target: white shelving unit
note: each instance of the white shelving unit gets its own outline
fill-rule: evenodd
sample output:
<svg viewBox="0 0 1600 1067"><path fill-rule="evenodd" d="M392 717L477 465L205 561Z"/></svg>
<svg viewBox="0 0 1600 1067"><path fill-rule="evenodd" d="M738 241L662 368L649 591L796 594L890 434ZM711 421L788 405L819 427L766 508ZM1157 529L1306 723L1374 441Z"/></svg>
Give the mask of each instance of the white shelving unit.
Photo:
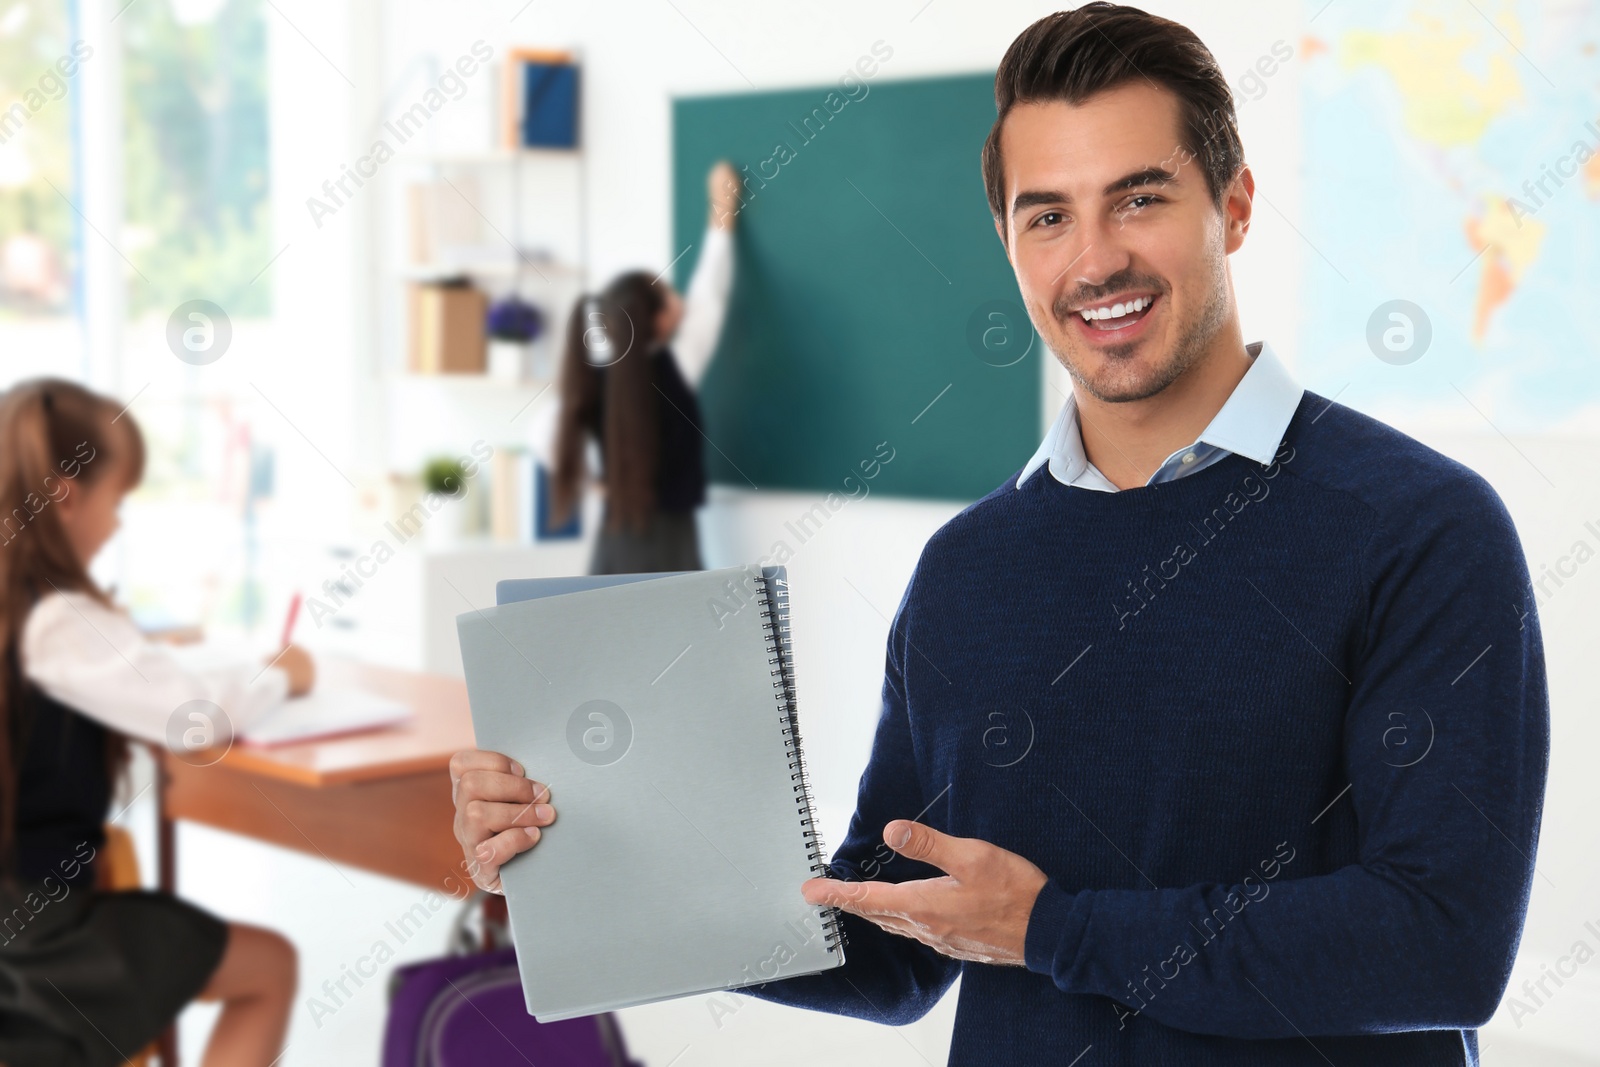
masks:
<svg viewBox="0 0 1600 1067"><path fill-rule="evenodd" d="M394 473L414 473L428 455L459 454L478 439L499 447L516 447L527 441L527 421L515 417L529 401L547 391L556 377L567 318L588 281L587 163L580 120L580 145L571 148L503 147L493 143L505 124L498 113L503 71L494 68L473 113L452 112L453 128L428 128L430 140L416 139L383 168L370 250L374 291L371 303L376 397L383 410L383 464ZM487 294L491 303L514 294L541 311L542 332L531 345L524 375L514 382L485 374L413 374L408 368L408 287L416 283L464 277Z"/></svg>
<svg viewBox="0 0 1600 1067"><path fill-rule="evenodd" d="M567 313L582 291L587 277L586 154L580 149L496 149L403 153L395 159L396 185L387 202L398 212L401 225L390 230L397 246L386 250L386 262L393 263L390 306L391 342L386 348L385 368L404 372L406 347L404 301L407 284L465 276L495 300L514 293L538 308L544 316L544 331L531 347L535 377L544 380L553 376ZM415 262L416 227L426 224L444 230L447 216L468 235L436 233L427 239L431 255ZM410 200L408 190L421 188L421 198L443 200L427 219Z"/></svg>
<svg viewBox="0 0 1600 1067"><path fill-rule="evenodd" d="M375 456L388 474L415 476L430 457L467 455L479 440L499 451L526 446L531 401L553 395L553 382L568 315L588 280L587 172L585 150L492 147L499 126L494 91L471 112L441 112L434 122L453 121L453 128L429 127L430 143L417 138L384 166L372 187L363 257L368 288L371 408ZM361 591L318 636L331 650L414 669L460 673L454 616L494 603L494 583L503 578L584 573L599 503L592 497L583 503L582 538L521 544L493 542L486 534L437 540L419 537L384 566L384 577ZM542 312L543 327L529 362L543 373L508 382L485 374L418 374L408 371L408 286L415 283L465 276L494 302L515 292ZM330 565L368 550L362 534L327 544ZM374 490L362 520L369 527L393 517L384 513L386 492ZM435 197L453 228L414 241L418 222L436 222ZM491 491L487 464L469 491L482 497Z"/></svg>

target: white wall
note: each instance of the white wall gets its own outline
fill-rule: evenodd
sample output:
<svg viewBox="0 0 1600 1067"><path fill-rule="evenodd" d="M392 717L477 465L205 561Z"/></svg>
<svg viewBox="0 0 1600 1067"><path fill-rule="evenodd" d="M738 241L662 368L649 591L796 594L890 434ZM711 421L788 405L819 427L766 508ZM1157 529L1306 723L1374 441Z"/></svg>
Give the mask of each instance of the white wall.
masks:
<svg viewBox="0 0 1600 1067"><path fill-rule="evenodd" d="M677 94L828 83L880 38L895 50L881 77L898 78L992 69L1015 34L1054 5L1013 0L862 3L836 0L802 6L693 0L616 0L602 4L402 0L382 5L383 29L347 36L341 23L329 34L330 48L381 79L395 78L419 51L452 59L481 37L500 53L513 44L577 48L583 57L592 281L635 266L664 267L671 259L669 99ZM793 561L799 675L808 746L828 840L839 841L875 719L887 626L923 540L962 503L872 498L850 504L802 547ZM1232 261L1247 338L1269 338L1309 388L1330 396L1342 385L1297 362L1294 341L1301 297L1297 284L1306 248L1292 221L1302 217L1297 138L1300 5L1232 1L1148 4L1194 28L1216 53L1224 70L1241 74L1281 39L1298 53L1240 113L1244 142L1263 197L1247 246ZM1600 737L1592 714L1594 601L1600 566L1574 577L1543 613L1554 701L1556 746L1540 867L1525 943L1523 967L1566 953L1587 918L1600 921L1600 868L1582 819L1600 803L1600 779L1585 766ZM1550 439L1507 441L1488 433L1426 439L1485 473L1507 499L1535 567L1562 554L1600 512L1585 463L1588 442ZM707 564L717 566L758 558L815 499L805 494L756 494L718 488L702 518ZM1576 981L1534 1019L1497 1029L1578 1049L1600 1046L1593 1020L1600 995ZM287 38L294 64L275 62L275 76L303 77L302 119L324 109L343 122L347 94L309 52ZM285 178L283 210L302 213L305 188L367 145L348 142L323 165ZM629 1018L665 1043L679 1032L658 1007ZM302 334L328 316L326 302L288 302L286 316L303 315ZM789 1046L778 1032L787 1016L762 1014L766 1054ZM884 1061L921 1063L924 1051L890 1041ZM1045 415L1054 411L1068 386L1057 372L1045 392ZM313 38L325 18L296 3ZM357 293L376 278L370 271L339 291ZM333 337L352 337L356 331L335 316ZM934 1063L943 1055L936 1036L925 1057ZM335 238L314 246L344 256ZM1530 459L1559 488L1554 491L1529 466ZM368 104L387 89L362 92Z"/></svg>

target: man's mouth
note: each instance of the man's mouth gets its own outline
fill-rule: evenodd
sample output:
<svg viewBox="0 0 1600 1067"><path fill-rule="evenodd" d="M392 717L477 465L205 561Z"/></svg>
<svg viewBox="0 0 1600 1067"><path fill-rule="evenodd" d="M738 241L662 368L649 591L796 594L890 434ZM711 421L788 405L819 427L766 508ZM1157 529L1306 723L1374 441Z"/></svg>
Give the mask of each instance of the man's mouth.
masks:
<svg viewBox="0 0 1600 1067"><path fill-rule="evenodd" d="M1079 318L1087 330L1099 332L1113 332L1127 329L1143 319L1158 299L1158 294L1130 294L1119 299L1082 307L1075 310L1071 313Z"/></svg>

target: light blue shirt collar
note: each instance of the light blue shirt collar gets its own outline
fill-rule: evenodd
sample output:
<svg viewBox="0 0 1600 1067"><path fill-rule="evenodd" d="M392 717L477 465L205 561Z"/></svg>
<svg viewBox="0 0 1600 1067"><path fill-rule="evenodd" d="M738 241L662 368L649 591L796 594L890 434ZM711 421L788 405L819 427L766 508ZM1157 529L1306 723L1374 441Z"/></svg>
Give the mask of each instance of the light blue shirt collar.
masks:
<svg viewBox="0 0 1600 1067"><path fill-rule="evenodd" d="M1253 361L1231 395L1193 444L1173 452L1146 484L1154 484L1195 472L1235 452L1264 465L1271 464L1304 391L1268 344L1262 340L1245 346ZM1047 464L1053 477L1062 484L1113 492L1118 488L1089 463L1083 448L1075 396L1069 396L1039 447L1022 470L1015 484L1018 489L1036 471Z"/></svg>

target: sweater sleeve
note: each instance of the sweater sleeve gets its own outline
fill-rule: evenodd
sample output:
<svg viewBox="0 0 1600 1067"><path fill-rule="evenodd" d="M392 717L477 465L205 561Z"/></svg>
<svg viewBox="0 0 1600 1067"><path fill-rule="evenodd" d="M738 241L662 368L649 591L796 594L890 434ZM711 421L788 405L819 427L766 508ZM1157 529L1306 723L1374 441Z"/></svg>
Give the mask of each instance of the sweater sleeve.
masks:
<svg viewBox="0 0 1600 1067"><path fill-rule="evenodd" d="M960 972L960 964L915 940L892 934L864 919L841 912L846 940L844 966L820 973L766 983L740 990L761 999L897 1026L914 1022L934 1007ZM857 805L845 838L830 863L832 877L847 881L874 880L896 882L943 875L931 866L898 856L882 840L883 827L894 819L919 817L938 801L919 784L911 739L903 679L904 621L909 588L890 628L881 711L868 762L859 783Z"/></svg>
<svg viewBox="0 0 1600 1067"><path fill-rule="evenodd" d="M1492 1016L1508 982L1529 899L1549 752L1548 700L1538 619L1527 604L1528 570L1513 524L1496 494L1476 475L1455 472L1380 519L1365 549L1365 631L1353 635L1351 664L1349 692L1343 740L1348 789L1328 801L1353 807L1360 861L1316 876L1292 877L1284 860L1311 827L1283 826L1278 857L1266 857L1255 885L1206 884L1144 890L1068 890L1053 879L1040 891L1026 932L1025 963L1067 993L1104 995L1127 1005L1122 1024L1141 1014L1181 1030L1241 1039L1477 1028Z"/></svg>

